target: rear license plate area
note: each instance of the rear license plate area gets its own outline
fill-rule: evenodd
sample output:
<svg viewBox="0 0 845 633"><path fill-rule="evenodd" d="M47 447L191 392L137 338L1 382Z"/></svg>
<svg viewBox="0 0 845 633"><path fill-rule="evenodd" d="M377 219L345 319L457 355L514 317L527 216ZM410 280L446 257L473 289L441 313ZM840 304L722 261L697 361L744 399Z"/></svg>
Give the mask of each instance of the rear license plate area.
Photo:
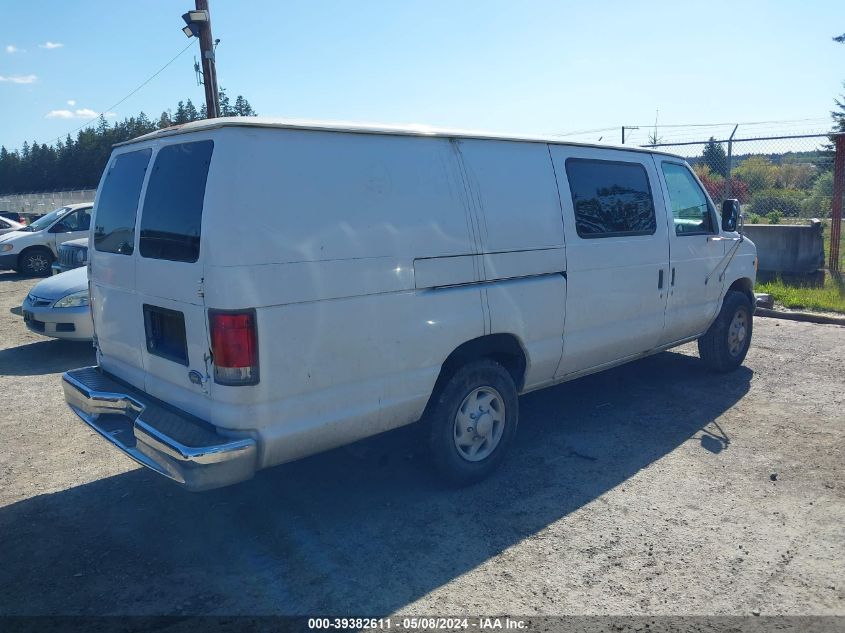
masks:
<svg viewBox="0 0 845 633"><path fill-rule="evenodd" d="M185 366L189 366L184 314L178 311L145 304L143 308L147 350L149 353Z"/></svg>

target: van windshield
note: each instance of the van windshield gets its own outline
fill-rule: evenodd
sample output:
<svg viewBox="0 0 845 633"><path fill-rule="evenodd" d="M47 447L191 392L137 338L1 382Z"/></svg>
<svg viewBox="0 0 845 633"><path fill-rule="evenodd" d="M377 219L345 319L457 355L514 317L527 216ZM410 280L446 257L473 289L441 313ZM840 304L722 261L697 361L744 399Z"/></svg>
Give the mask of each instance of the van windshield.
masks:
<svg viewBox="0 0 845 633"><path fill-rule="evenodd" d="M23 232L37 232L45 229L52 225L56 220L70 211L70 207L61 207L36 220L29 225L20 229Z"/></svg>

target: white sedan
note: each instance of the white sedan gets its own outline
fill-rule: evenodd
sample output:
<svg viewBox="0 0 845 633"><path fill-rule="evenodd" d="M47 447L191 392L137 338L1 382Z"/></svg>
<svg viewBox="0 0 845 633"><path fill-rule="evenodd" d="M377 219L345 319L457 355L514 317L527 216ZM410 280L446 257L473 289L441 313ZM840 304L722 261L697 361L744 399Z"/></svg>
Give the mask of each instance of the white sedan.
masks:
<svg viewBox="0 0 845 633"><path fill-rule="evenodd" d="M25 227L25 225L17 222L9 218L4 217L0 217L0 235L5 235L3 234L19 231Z"/></svg>
<svg viewBox="0 0 845 633"><path fill-rule="evenodd" d="M42 280L34 286L23 302L22 311L26 326L32 331L50 337L73 340L91 340L93 336L93 323L89 305L88 290L87 267L83 266Z"/></svg>

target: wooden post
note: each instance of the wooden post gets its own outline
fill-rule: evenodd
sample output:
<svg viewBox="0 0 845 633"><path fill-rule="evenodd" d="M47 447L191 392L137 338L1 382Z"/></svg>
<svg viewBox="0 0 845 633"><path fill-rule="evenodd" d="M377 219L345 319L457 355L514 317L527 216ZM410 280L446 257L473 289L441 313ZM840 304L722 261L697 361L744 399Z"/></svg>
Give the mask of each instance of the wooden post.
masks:
<svg viewBox="0 0 845 633"><path fill-rule="evenodd" d="M830 253L828 267L831 272L839 272L841 230L842 226L843 196L845 188L845 134L837 134L835 140L834 179L831 220L831 230Z"/></svg>

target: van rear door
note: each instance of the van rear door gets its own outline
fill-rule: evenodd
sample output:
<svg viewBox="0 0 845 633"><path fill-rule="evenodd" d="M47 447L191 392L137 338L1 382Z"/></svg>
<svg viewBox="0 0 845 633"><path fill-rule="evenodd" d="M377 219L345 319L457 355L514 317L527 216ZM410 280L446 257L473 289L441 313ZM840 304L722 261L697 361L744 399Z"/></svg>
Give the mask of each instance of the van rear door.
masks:
<svg viewBox="0 0 845 633"><path fill-rule="evenodd" d="M135 230L138 207L152 154L151 148L122 150L112 156L101 181L94 207L94 226L89 253L89 283L92 312L98 350L98 362L106 370L139 388L144 387L144 367L140 351L141 343L140 318L136 309L135 284Z"/></svg>
<svg viewBox="0 0 845 633"><path fill-rule="evenodd" d="M186 141L167 139L154 155L138 225L138 251L136 255L136 308L142 324L141 358L146 372L144 389L149 394L201 417L208 416L208 334L203 289L203 261L200 247L201 227L206 186L214 145L211 139Z"/></svg>

